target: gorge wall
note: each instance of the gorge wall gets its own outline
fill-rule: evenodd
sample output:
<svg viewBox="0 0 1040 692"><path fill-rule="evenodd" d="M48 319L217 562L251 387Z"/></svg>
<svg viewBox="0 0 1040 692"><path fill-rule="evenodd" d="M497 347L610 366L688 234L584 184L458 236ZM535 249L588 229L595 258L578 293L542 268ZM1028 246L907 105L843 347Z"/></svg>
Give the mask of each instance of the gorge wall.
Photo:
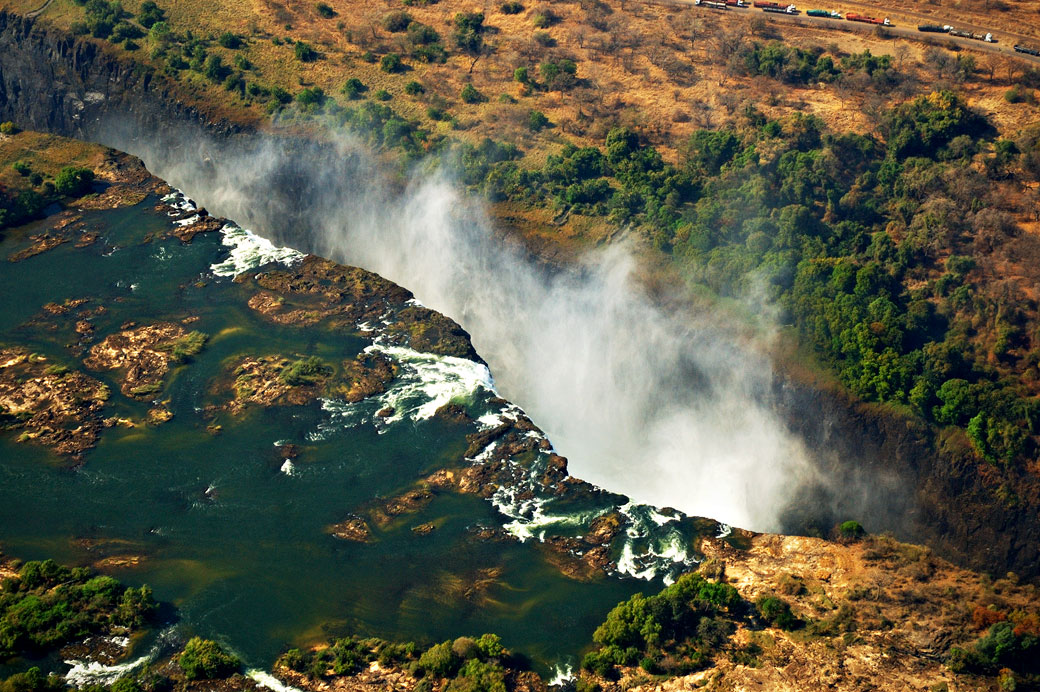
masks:
<svg viewBox="0 0 1040 692"><path fill-rule="evenodd" d="M793 435L803 441L819 471L812 480L792 486L781 528L794 531L831 526L836 521L857 517L870 531L892 530L902 539L925 543L958 563L999 574L1011 570L1031 579L1040 576L1037 527L1038 492L1036 478L1022 478L1017 495L999 492L999 484L989 481L986 468L953 447L937 453L933 431L881 410L846 400L843 396L777 378L772 398ZM169 152L171 159L196 161L202 171L213 152L206 142L222 141L222 153L255 138L248 126L221 119L211 121L199 108L185 104L175 87L145 67L117 58L93 42L68 36L7 12L0 12L0 120L13 120L21 126L110 145L145 157L149 167L168 178L161 162L155 161L155 133L179 132L163 142L182 151ZM312 184L311 172L341 155L334 145L282 139L278 147L305 152L308 156L285 160L275 174L278 185L244 192L246 199L267 206L251 211L258 228L277 241L290 243L302 250L328 251L322 239L308 236L308 217L316 195L332 193Z"/></svg>

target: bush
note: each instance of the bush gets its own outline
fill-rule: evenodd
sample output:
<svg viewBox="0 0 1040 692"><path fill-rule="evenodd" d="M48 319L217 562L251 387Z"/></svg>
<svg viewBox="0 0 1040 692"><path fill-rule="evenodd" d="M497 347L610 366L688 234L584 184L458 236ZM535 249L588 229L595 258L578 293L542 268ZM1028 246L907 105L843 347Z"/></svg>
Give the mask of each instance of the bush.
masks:
<svg viewBox="0 0 1040 692"><path fill-rule="evenodd" d="M797 628L802 622L792 613L790 605L782 599L772 596L762 596L756 602L756 607L759 613L765 621L781 629L788 630Z"/></svg>
<svg viewBox="0 0 1040 692"><path fill-rule="evenodd" d="M304 359L295 361L285 366L279 374L281 380L291 386L301 386L314 384L331 374L332 370L314 355Z"/></svg>
<svg viewBox="0 0 1040 692"><path fill-rule="evenodd" d="M307 110L314 110L324 105L327 97L321 87L315 86L316 87L306 88L302 90L296 95L295 100Z"/></svg>
<svg viewBox="0 0 1040 692"><path fill-rule="evenodd" d="M345 83L341 91L345 95L352 100L359 98L369 88L357 78L352 77Z"/></svg>
<svg viewBox="0 0 1040 692"><path fill-rule="evenodd" d="M395 73L400 72L403 68L403 62L399 54L395 53L389 53L383 56L380 61L380 69L387 73Z"/></svg>
<svg viewBox="0 0 1040 692"><path fill-rule="evenodd" d="M411 95L418 95L424 93L425 91L424 87L420 83L416 81L410 81L405 85L404 90L406 94Z"/></svg>
<svg viewBox="0 0 1040 692"><path fill-rule="evenodd" d="M859 522L852 520L840 523L839 531L842 538L849 540L856 540L863 537L866 533L865 530Z"/></svg>
<svg viewBox="0 0 1040 692"><path fill-rule="evenodd" d="M17 161L12 164L12 167L20 176L25 177L29 176L32 171L29 165L22 161Z"/></svg>
<svg viewBox="0 0 1040 692"><path fill-rule="evenodd" d="M498 635L490 633L485 633L476 640L476 645L485 659L500 657L506 652Z"/></svg>
<svg viewBox="0 0 1040 692"><path fill-rule="evenodd" d="M57 193L66 196L80 196L91 191L94 178L94 173L91 169L69 166L62 168L55 180L55 188Z"/></svg>
<svg viewBox="0 0 1040 692"><path fill-rule="evenodd" d="M392 95L388 91L384 89L380 89L373 94L373 98L380 101L386 101L392 99Z"/></svg>
<svg viewBox="0 0 1040 692"><path fill-rule="evenodd" d="M524 66L515 68L513 76L514 81L525 85L530 83L530 77L528 68Z"/></svg>
<svg viewBox="0 0 1040 692"><path fill-rule="evenodd" d="M1021 85L1016 84L1004 94L1004 99L1009 103L1015 104L1020 103L1035 103L1036 99L1032 90L1025 88Z"/></svg>
<svg viewBox="0 0 1040 692"><path fill-rule="evenodd" d="M505 681L505 672L501 667L474 659L466 662L455 679L451 681L445 689L445 692L506 692Z"/></svg>
<svg viewBox="0 0 1040 692"><path fill-rule="evenodd" d="M518 14L524 11L524 5L516 0L512 0L504 3L500 7L500 11L505 14L510 15Z"/></svg>
<svg viewBox="0 0 1040 692"><path fill-rule="evenodd" d="M550 9L544 9L535 13L532 19L533 25L537 28L546 28L556 23L559 19L555 13Z"/></svg>
<svg viewBox="0 0 1040 692"><path fill-rule="evenodd" d="M0 124L0 134L7 135L12 135L16 134L20 131L18 127L11 121L6 121Z"/></svg>
<svg viewBox="0 0 1040 692"><path fill-rule="evenodd" d="M528 114L528 126L531 131L538 132L550 125L549 119L541 112L536 110L531 110Z"/></svg>
<svg viewBox="0 0 1040 692"><path fill-rule="evenodd" d="M559 60L550 60L543 62L539 65L539 72L548 90L563 90L572 87L576 82L576 73L577 67L574 61L567 59L561 59Z"/></svg>
<svg viewBox="0 0 1040 692"><path fill-rule="evenodd" d="M211 680L227 677L241 669L241 660L226 652L214 641L193 637L186 645L182 653L178 656L177 661L182 669L187 680Z"/></svg>
<svg viewBox="0 0 1040 692"><path fill-rule="evenodd" d="M458 49L471 55L478 55L484 47L483 34L485 30L484 23L485 18L482 12L464 12L455 14L454 21L453 41Z"/></svg>
<svg viewBox="0 0 1040 692"><path fill-rule="evenodd" d="M296 58L302 62L313 62L317 60L319 56L318 52L314 48L304 41L297 41L294 46L294 53Z"/></svg>
<svg viewBox="0 0 1040 692"><path fill-rule="evenodd" d="M220 34L218 38L218 43L223 47L229 49L238 49L242 44L242 40L237 35L229 31L227 31Z"/></svg>
<svg viewBox="0 0 1040 692"><path fill-rule="evenodd" d="M556 41L547 31L535 31L532 37L535 42L544 47L552 47L556 45Z"/></svg>
<svg viewBox="0 0 1040 692"><path fill-rule="evenodd" d="M421 655L418 661L419 667L431 676L444 678L452 677L458 669L461 663L458 656L452 648L452 642L448 641L431 647Z"/></svg>
<svg viewBox="0 0 1040 692"><path fill-rule="evenodd" d="M140 24L148 30L155 24L164 20L164 11L152 0L145 0L142 4L140 10L137 15L137 19Z"/></svg>
<svg viewBox="0 0 1040 692"><path fill-rule="evenodd" d="M440 35L433 27L414 21L407 26L407 34L409 41L416 45L427 45L434 44L440 41Z"/></svg>
<svg viewBox="0 0 1040 692"><path fill-rule="evenodd" d="M330 19L336 16L337 14L331 6L324 2L319 2L316 6L316 10L319 16L326 19Z"/></svg>
<svg viewBox="0 0 1040 692"><path fill-rule="evenodd" d="M383 28L392 33L397 33L406 31L413 20L410 14L404 11L396 11L386 14L382 20Z"/></svg>
<svg viewBox="0 0 1040 692"><path fill-rule="evenodd" d="M486 100L481 93L470 84L466 84L461 91L460 96L461 100L468 104L474 104Z"/></svg>

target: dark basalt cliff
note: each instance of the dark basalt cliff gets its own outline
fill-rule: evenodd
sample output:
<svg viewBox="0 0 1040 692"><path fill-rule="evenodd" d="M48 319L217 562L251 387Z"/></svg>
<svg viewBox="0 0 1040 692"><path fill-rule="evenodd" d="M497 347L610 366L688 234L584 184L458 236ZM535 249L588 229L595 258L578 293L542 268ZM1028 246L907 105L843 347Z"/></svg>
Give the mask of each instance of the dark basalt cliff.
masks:
<svg viewBox="0 0 1040 692"><path fill-rule="evenodd" d="M901 539L925 543L959 564L1001 575L1010 570L1026 578L1040 577L1040 523L1037 518L1040 494L1036 477L1024 475L1009 482L953 440L939 439L934 431L888 412L851 401L838 394L791 383L778 383L779 399L794 430L820 455L824 481L803 491L788 508L787 530L832 526L834 522L856 517L873 531L892 530ZM107 144L136 153L132 138L170 128L196 128L212 137L227 139L248 134L249 126L223 119L213 119L180 100L173 86L149 69L109 54L97 45L39 25L33 21L0 10L0 120L13 120L20 126ZM306 218L310 197L298 193L308 186L307 166L284 173L277 203L284 224L278 241L290 241L298 248L309 250L306 237L288 237L307 226L292 222ZM883 503L863 492L867 483L884 485ZM117 119L132 126L118 134L108 128ZM840 516L826 507L841 507Z"/></svg>
<svg viewBox="0 0 1040 692"><path fill-rule="evenodd" d="M117 58L105 52L99 44L42 27L33 20L0 9L0 113L24 127L82 139L98 139L102 119L109 114L130 115L144 131L157 130L171 122L196 124L214 134L227 135L241 131L241 126L226 120L211 120L196 109L180 101L167 81L155 75L151 68Z"/></svg>

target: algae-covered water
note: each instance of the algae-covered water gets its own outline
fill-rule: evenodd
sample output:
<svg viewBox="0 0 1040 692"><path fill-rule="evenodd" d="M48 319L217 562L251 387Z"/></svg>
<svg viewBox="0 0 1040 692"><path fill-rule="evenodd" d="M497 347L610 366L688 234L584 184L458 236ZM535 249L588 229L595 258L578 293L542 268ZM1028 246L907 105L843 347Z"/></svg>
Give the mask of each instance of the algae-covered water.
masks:
<svg viewBox="0 0 1040 692"><path fill-rule="evenodd" d="M96 565L129 584L150 584L158 598L176 606L180 630L221 640L253 666L267 667L282 650L349 633L429 643L464 634L499 633L508 647L530 657L539 671L576 657L610 607L639 590L656 590L660 584L612 575L588 583L570 579L549 563L536 541L488 540L477 532L517 522L501 496L493 503L471 494L440 493L422 510L374 528L370 543L349 542L329 535L326 528L376 498L398 495L429 474L461 459L470 428L428 414L450 399L464 405L473 419L502 412L482 363L399 351L400 376L383 398L355 404L333 401L205 415L205 408L227 402L230 393L215 391L213 384L235 358L248 354L317 355L332 362L352 357L372 342L327 330L272 325L247 307L248 291L232 279L235 261L243 268L259 263L257 243L228 247L238 231L198 235L190 245L168 236L171 220L152 196L133 208L82 212L86 230L98 231L100 240L83 248L69 243L19 262L4 262L0 283L0 344L18 345L105 382L113 392L104 414L137 421L135 427L110 427L78 466L9 433L0 434L0 544L9 556ZM188 328L211 335L206 349L189 364L173 368L160 395L174 416L159 426L142 423L151 404L122 396L115 372L92 372L83 367L86 347L132 323L190 320ZM95 332L84 344L73 331L74 319L40 312L43 305L84 298L106 310L89 318ZM0 243L0 258L22 249L50 220L8 234ZM392 400L397 413L387 421L372 414ZM300 455L287 462L277 445L298 445ZM651 549L648 557L682 564L685 555L660 556ZM412 528L431 521L436 528L424 536Z"/></svg>

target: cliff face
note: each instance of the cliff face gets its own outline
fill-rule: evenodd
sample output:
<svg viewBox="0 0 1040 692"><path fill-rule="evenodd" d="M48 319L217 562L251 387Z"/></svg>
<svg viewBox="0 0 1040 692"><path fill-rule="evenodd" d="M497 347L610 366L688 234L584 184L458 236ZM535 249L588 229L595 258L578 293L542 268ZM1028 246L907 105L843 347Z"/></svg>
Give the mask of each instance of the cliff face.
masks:
<svg viewBox="0 0 1040 692"><path fill-rule="evenodd" d="M24 127L82 139L96 139L100 136L101 120L108 114L131 115L144 131L157 130L169 122L197 124L216 134L231 134L240 130L240 126L224 120L212 122L193 107L184 104L175 96L166 82L155 76L150 68L117 59L105 53L98 44L40 27L35 21L0 10L0 113Z"/></svg>
<svg viewBox="0 0 1040 692"><path fill-rule="evenodd" d="M1002 576L1009 570L1031 580L1040 575L1037 511L1039 487L1036 478L1023 471L1009 482L997 469L977 459L962 437L935 432L922 423L884 409L848 399L837 393L788 384L781 395L791 427L811 448L827 451L821 461L829 480L795 499L788 510L788 531L804 531L806 518L822 528L855 516L873 531L892 530L903 540L927 544L943 556L960 565ZM888 504L864 503L861 489L866 481L888 485ZM812 516L811 505L849 507L848 516Z"/></svg>
<svg viewBox="0 0 1040 692"><path fill-rule="evenodd" d="M1040 492L1035 478L1023 476L1006 485L992 469L974 459L955 438L938 440L931 430L885 411L850 401L839 395L791 383L778 383L779 398L792 427L812 449L821 450L822 481L806 489L789 505L787 527L793 531L830 526L843 519L858 518L872 531L892 530L902 539L925 543L959 564L1000 574L1012 570L1029 579L1040 576L1039 538L1036 518ZM0 120L13 120L21 126L99 142L140 153L133 140L169 129L196 131L224 141L241 138L249 127L220 118L215 120L183 102L166 81L144 67L110 56L96 44L44 28L33 21L0 10ZM308 166L300 162L298 169L279 172L285 184L270 192L267 203L278 210L282 231L275 240L290 242L302 249L314 249L306 237L297 237L313 198L308 190ZM341 165L332 149L306 142L305 151L329 156L330 165ZM869 484L885 486L884 503L861 491ZM111 129L116 120L132 124L122 132ZM192 138L178 137L176 146L191 146ZM823 507L839 507L840 515ZM154 151L154 141L143 148Z"/></svg>

